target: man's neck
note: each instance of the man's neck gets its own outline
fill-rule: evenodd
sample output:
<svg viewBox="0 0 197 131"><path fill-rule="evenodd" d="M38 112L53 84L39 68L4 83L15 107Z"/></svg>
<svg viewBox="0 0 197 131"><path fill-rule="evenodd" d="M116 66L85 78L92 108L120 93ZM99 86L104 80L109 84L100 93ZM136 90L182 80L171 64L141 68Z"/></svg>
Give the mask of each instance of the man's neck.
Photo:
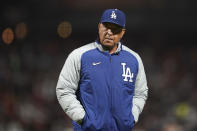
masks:
<svg viewBox="0 0 197 131"><path fill-rule="evenodd" d="M108 47L102 45L103 49L110 52L108 53L111 54L115 53L118 47L118 44L115 44L112 48Z"/></svg>

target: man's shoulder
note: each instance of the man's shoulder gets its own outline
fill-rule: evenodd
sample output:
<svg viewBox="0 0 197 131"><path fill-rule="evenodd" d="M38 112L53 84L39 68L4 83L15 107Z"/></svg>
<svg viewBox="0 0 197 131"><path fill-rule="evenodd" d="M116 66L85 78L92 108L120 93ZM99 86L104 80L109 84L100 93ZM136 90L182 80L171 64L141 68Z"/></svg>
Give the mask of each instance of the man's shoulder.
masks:
<svg viewBox="0 0 197 131"><path fill-rule="evenodd" d="M71 56L78 56L79 57L83 54L88 51L96 48L96 44L97 43L93 42L82 46L78 48L77 48L70 53Z"/></svg>
<svg viewBox="0 0 197 131"><path fill-rule="evenodd" d="M124 45L122 45L122 50L127 52L133 55L138 58L139 56L139 54L128 47Z"/></svg>
<svg viewBox="0 0 197 131"><path fill-rule="evenodd" d="M96 47L95 43L96 44L95 42L91 42L93 43L89 43L80 47L74 50L76 51L85 52L89 50L97 48Z"/></svg>

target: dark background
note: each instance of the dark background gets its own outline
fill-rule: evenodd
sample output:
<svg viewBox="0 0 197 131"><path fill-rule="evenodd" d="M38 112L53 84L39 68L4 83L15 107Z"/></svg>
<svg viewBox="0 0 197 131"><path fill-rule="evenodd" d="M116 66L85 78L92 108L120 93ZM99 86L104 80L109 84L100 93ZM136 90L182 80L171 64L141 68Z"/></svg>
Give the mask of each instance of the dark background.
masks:
<svg viewBox="0 0 197 131"><path fill-rule="evenodd" d="M76 48L91 42L97 38L97 26L101 15L106 8L117 8L123 10L127 16L126 33L123 39L125 45L139 53L144 63L146 73L149 87L149 97L137 124L133 131L197 131L197 87L197 74L197 48L196 44L197 28L196 0L121 0L117 1L109 0L101 0L97 1L87 0L74 0L70 1L66 0L28 0L14 1L8 0L6 1L1 1L0 8L0 105L0 131L68 131L72 130L71 120L65 115L56 98L55 89L59 74L67 56L70 52ZM60 37L57 32L58 25L64 21L70 22L72 29L72 33L66 38ZM28 32L24 38L17 38L15 30L18 23L25 23ZM14 33L14 40L8 45L3 39L3 31L7 28L11 28Z"/></svg>

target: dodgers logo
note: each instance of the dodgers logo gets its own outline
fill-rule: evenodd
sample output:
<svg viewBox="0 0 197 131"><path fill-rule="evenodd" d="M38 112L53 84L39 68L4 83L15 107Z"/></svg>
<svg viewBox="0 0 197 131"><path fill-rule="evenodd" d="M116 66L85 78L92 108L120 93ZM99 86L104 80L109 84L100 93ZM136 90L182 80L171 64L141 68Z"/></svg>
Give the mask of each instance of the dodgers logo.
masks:
<svg viewBox="0 0 197 131"><path fill-rule="evenodd" d="M123 71L122 77L123 75L123 80L126 81L133 82L133 78L132 80L133 76L133 72L132 74L129 67L126 67L126 63L121 63Z"/></svg>
<svg viewBox="0 0 197 131"><path fill-rule="evenodd" d="M114 11L112 11L111 18L116 19L117 16L116 15Z"/></svg>

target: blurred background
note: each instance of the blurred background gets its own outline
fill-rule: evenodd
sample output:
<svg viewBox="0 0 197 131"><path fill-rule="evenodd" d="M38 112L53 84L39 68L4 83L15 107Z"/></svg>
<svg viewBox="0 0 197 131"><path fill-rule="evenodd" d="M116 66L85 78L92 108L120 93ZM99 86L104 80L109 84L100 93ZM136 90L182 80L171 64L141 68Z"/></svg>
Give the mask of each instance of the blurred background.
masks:
<svg viewBox="0 0 197 131"><path fill-rule="evenodd" d="M103 0L96 1L88 0L26 0L14 1L8 0L1 1L0 8L0 131L72 131L72 126L71 121L65 114L58 103L55 92L56 85L60 71L69 53L76 48L94 41L97 37L97 25L101 15L106 8L117 8L123 10L127 16L126 33L123 40L125 45L139 53L144 63L146 73L149 87L149 96L143 112L140 117L133 131L197 131L197 74L197 39L197 15L196 0L123 0L125 1Z"/></svg>

